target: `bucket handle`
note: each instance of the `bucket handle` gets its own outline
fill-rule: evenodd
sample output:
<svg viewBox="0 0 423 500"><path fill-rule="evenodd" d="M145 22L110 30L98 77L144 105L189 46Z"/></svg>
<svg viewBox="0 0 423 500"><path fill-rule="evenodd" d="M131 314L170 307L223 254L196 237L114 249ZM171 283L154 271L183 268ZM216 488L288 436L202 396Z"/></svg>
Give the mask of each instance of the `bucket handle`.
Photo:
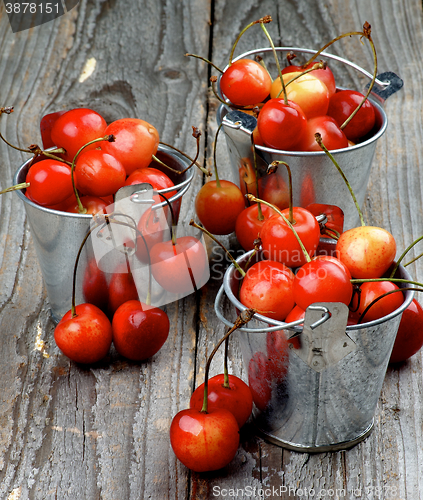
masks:
<svg viewBox="0 0 423 500"><path fill-rule="evenodd" d="M264 328L252 328L244 327L238 328L238 330L249 333L261 333L272 332L284 329L292 329L304 323L304 319L299 319L299 320L281 325L271 326ZM222 304L221 304L224 293L224 286L222 285L217 293L215 301L215 311L218 318L221 321L228 327L232 328L234 324L225 318L222 311ZM324 313L321 318L309 326L313 330L328 320L331 316L330 310L323 306L317 306L311 305L307 308L309 309L321 311ZM302 333L302 329L296 329L291 336L288 337L288 340L298 336ZM241 310L245 310L247 309L244 305Z"/></svg>

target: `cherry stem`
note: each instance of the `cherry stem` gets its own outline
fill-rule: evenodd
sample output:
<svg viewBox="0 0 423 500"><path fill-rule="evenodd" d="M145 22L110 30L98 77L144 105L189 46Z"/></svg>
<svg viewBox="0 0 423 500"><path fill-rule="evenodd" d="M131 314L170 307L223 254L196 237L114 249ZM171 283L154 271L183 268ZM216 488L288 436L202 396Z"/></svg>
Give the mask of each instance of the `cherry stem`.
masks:
<svg viewBox="0 0 423 500"><path fill-rule="evenodd" d="M423 287L423 283L418 282L410 280L408 280L400 278L394 278L388 277L390 278L374 278L360 279L356 278L349 280L353 284L359 284L367 282L382 282L389 281L395 283L403 283Z"/></svg>
<svg viewBox="0 0 423 500"><path fill-rule="evenodd" d="M107 225L111 223L125 226L133 229L136 235L141 237L145 246L148 260L149 272L147 293L145 301L146 305L151 305L151 293L152 283L151 260L149 250L147 243L143 234L137 227L135 220L129 215L124 213L113 213L111 216L105 215L105 222L97 222L97 227L101 224L107 224ZM120 221L115 218L117 215L121 216L126 217L131 220L133 224L129 224L125 222ZM126 260L128 272L132 274L127 254L125 253ZM96 214L96 217L99 217L99 214ZM135 245L137 244L135 237ZM128 247L124 244L125 248Z"/></svg>
<svg viewBox="0 0 423 500"><path fill-rule="evenodd" d="M214 67L216 70L222 74L223 74L223 70L222 70L212 62L204 57L203 56L195 55L197 54L186 53L185 56L190 57L198 58L199 59Z"/></svg>
<svg viewBox="0 0 423 500"><path fill-rule="evenodd" d="M203 405L200 411L207 414L208 408L208 387L209 371L211 362L213 358L220 346L233 332L247 323L252 319L256 311L255 309L246 309L238 316L233 326L229 330L219 341L215 347L207 360L205 370L204 393Z"/></svg>
<svg viewBox="0 0 423 500"><path fill-rule="evenodd" d="M183 170L182 173L189 169L193 165L195 164L205 175L210 176L212 175L209 171L200 165L199 164L196 160L198 158L194 159L193 159L181 150L171 145L164 142L160 141L160 144L170 148L179 153L192 162L190 166ZM176 172L181 173L181 171L176 171L175 169ZM199 146L196 147L199 148Z"/></svg>
<svg viewBox="0 0 423 500"><path fill-rule="evenodd" d="M343 34L335 38L329 42L324 46L309 59L303 66L305 67L309 64L319 55L327 48L334 43L339 40L346 37L356 36L365 37L369 42L373 53L374 61L374 68L373 77L366 94L363 100L345 121L340 127L342 131L359 110L367 99L370 94L375 82L377 74L377 56L375 48L374 43L371 37L371 25L366 21L363 26L363 32L351 32Z"/></svg>
<svg viewBox="0 0 423 500"><path fill-rule="evenodd" d="M289 166L286 162L282 161L274 160L270 165L270 167L276 167L281 164L285 166L287 170L288 175L289 197L289 220L293 225L295 222L293 216L293 196L292 175L291 170ZM275 174L275 172L272 173Z"/></svg>
<svg viewBox="0 0 423 500"><path fill-rule="evenodd" d="M229 58L229 67L232 63L233 55L234 55L235 49L240 39L245 32L252 26L256 24L260 24L263 28L264 23L270 23L272 20L271 16L264 16L258 20L254 21L246 26L238 35L232 47L232 49Z"/></svg>
<svg viewBox="0 0 423 500"><path fill-rule="evenodd" d="M251 138L252 148L254 167L255 177L256 190L258 196L259 194L259 186L257 158L253 134L251 134ZM260 202L257 202L257 220L262 221L264 220L264 215L263 215Z"/></svg>
<svg viewBox="0 0 423 500"><path fill-rule="evenodd" d="M407 253L419 242L423 239L423 235L422 235L409 245L404 251L399 258L394 267L391 273L390 278L392 278L395 274L401 262L404 258ZM412 261L417 260L420 256L417 257L417 258ZM411 264L411 262L407 264Z"/></svg>
<svg viewBox="0 0 423 500"><path fill-rule="evenodd" d="M282 73L277 52L272 39L266 28L263 23L261 23L261 27L263 30L270 43L274 56L275 61L277 68L279 77L281 81L282 89L284 97L284 104L288 106L288 100L286 91L286 87L282 76Z"/></svg>
<svg viewBox="0 0 423 500"><path fill-rule="evenodd" d="M213 155L214 169L216 180L216 186L217 188L221 188L221 186L217 168L217 157L216 159L217 153L217 143L218 135L223 125L223 123L221 123L218 127L216 132L215 139L213 145Z"/></svg>
<svg viewBox="0 0 423 500"><path fill-rule="evenodd" d="M317 69L326 69L327 65L328 64L324 62L320 62L315 64L310 68L303 71L297 75L293 77L285 84L285 88L287 87L293 82L303 76ZM282 87L276 97L278 98L284 89Z"/></svg>
<svg viewBox="0 0 423 500"><path fill-rule="evenodd" d="M322 138L320 133L316 133L315 136L316 141L322 149L331 160L335 166L342 177L352 197L354 203L358 212L361 224L364 228L365 224L366 226L363 215L357 200L354 192L348 180L343 171L333 156L328 150L323 143Z"/></svg>
<svg viewBox="0 0 423 500"><path fill-rule="evenodd" d="M74 177L74 173L76 160L80 154L84 149L90 145L95 143L104 141L113 142L115 141L115 137L112 135L108 135L103 137L92 140L87 143L80 148L75 155L72 161L71 170L71 177L73 189L75 194L78 206L78 210L80 214L87 214L87 209L83 206L79 196L78 190L77 190Z"/></svg>
<svg viewBox="0 0 423 500"><path fill-rule="evenodd" d="M169 208L171 216L171 237L172 245L175 246L177 242L176 230L175 229L177 226L176 220L174 212L172 205L167 197L163 194L159 192L157 192L158 195L163 198Z"/></svg>
<svg viewBox="0 0 423 500"><path fill-rule="evenodd" d="M248 193L247 198L251 201L256 201L254 202L260 201L264 204L268 206L278 213L278 214L284 221L293 232L295 237L298 242L307 262L312 262L309 254L299 236L295 229L293 224L287 219L277 207L263 200L260 200L252 195Z"/></svg>
<svg viewBox="0 0 423 500"><path fill-rule="evenodd" d="M273 83L273 79L272 76L269 71L266 64L265 63L263 59L260 55L256 55L255 58L256 62L257 62L265 69L271 80Z"/></svg>
<svg viewBox="0 0 423 500"><path fill-rule="evenodd" d="M72 319L77 316L76 311L76 297L75 299L76 291L76 277L77 269L81 253L86 242L91 234L98 226L98 225L90 228L84 238L79 248L75 261L73 272L72 290L71 309L71 315Z"/></svg>
<svg viewBox="0 0 423 500"><path fill-rule="evenodd" d="M8 192L12 192L18 190L24 189L30 186L30 183L28 183L24 182L4 189L0 191L0 195Z"/></svg>
<svg viewBox="0 0 423 500"><path fill-rule="evenodd" d="M225 340L224 362L224 380L223 387L228 389L230 388L228 370L228 354L229 342L229 338L228 336Z"/></svg>
<svg viewBox="0 0 423 500"><path fill-rule="evenodd" d="M200 230L206 234L207 235L224 250L231 262L241 275L243 277L245 277L246 273L245 272L231 254L217 238L208 231L208 230L201 226L195 223L195 222L192 218L188 224Z"/></svg>
<svg viewBox="0 0 423 500"><path fill-rule="evenodd" d="M389 295L394 293L408 291L416 291L421 292L423 291L421 288L407 287L405 288L401 288L393 290L386 292L372 301L365 309L358 319L357 324L360 324L371 307L375 304L380 300Z"/></svg>

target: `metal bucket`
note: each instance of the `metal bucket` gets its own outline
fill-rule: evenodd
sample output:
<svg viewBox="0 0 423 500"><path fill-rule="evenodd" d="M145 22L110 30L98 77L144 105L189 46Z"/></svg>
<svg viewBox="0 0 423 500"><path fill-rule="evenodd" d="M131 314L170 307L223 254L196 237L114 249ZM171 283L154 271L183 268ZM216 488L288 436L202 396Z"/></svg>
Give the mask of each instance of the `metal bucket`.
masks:
<svg viewBox="0 0 423 500"><path fill-rule="evenodd" d="M339 206L344 212L345 217L344 224L346 230L358 224L358 215L347 187L330 159L324 152L298 152L277 150L257 145L256 148L259 177L264 175L268 165L274 160L285 161L291 167L294 205L305 207L313 202ZM387 117L383 107L384 101L403 86L403 82L395 73L387 72L378 76L369 99L374 106L376 113L376 123L374 129L364 141L348 148L330 151L344 172L352 187L357 198L359 205L363 205L377 141L384 133L387 127ZM227 147L235 179L241 189L244 187L241 175L247 166L254 167L254 160L251 148L251 134L256 126L257 121L255 117L222 104L217 111L218 125L222 123L226 138ZM340 62L353 68L370 79L372 75L353 63L337 56L323 52L318 57ZM272 52L269 47L245 52L234 60L251 57L257 54L264 55ZM277 47L278 53L288 52L314 54L314 50L299 48ZM275 174L282 178L282 185L288 186L287 169L280 167Z"/></svg>
<svg viewBox="0 0 423 500"><path fill-rule="evenodd" d="M53 321L58 322L71 307L72 289L72 282L75 260L82 242L90 227L90 223L93 219L92 215L67 213L42 207L30 201L21 190L17 194L23 201L42 274L48 295ZM176 186L158 191L164 194L176 190L176 194L169 199L177 221L179 214L182 197L188 189L194 175L194 166L186 172L178 176L170 171L165 170ZM156 157L180 172L190 165L191 161L181 154L166 146L160 144ZM79 261L76 282L76 304L85 302L82 286L83 279L93 250L86 244ZM31 160L27 160L16 172L13 180L14 185L24 182ZM153 163L154 168L162 169L159 164ZM162 202L157 206L165 207L166 203Z"/></svg>
<svg viewBox="0 0 423 500"><path fill-rule="evenodd" d="M340 303L325 303L315 304L307 309L305 319L287 324L258 314L238 332L244 362L255 401L253 416L255 425L265 438L275 444L295 451L312 452L332 451L350 448L365 438L373 428L373 418L402 314L413 299L413 291L405 290L403 306L381 319L357 325L347 325L348 307ZM224 317L222 301L225 295L238 312L247 309L237 300L241 277L232 264L225 273L223 284L216 297L215 308L218 318L228 326L234 325ZM245 265L253 252L248 252L236 260L241 266ZM401 265L396 276L406 279L412 279ZM275 338L271 335L284 335L279 340L279 348L276 354L273 348ZM252 263L259 260L261 256L254 256Z"/></svg>

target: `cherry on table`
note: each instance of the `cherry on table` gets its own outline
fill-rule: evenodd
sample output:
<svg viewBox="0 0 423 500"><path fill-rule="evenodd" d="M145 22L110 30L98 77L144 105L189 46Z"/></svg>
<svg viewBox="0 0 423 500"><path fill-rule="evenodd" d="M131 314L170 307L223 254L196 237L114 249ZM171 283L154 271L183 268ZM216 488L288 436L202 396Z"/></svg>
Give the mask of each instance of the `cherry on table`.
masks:
<svg viewBox="0 0 423 500"><path fill-rule="evenodd" d="M185 466L194 471L201 472L219 470L231 462L235 456L239 445L239 427L236 419L229 410L219 408L205 412L194 409L185 409L176 414L172 421L170 429L170 440L172 448L176 456Z"/></svg>
<svg viewBox="0 0 423 500"><path fill-rule="evenodd" d="M208 380L208 409L223 408L229 410L235 416L240 429L245 423L251 415L253 402L252 395L249 387L244 381L232 374L228 374L229 382L229 387L225 387L224 382L225 374L218 374ZM204 394L204 382L193 392L190 401L190 408L193 409L201 410L203 406Z"/></svg>
<svg viewBox="0 0 423 500"><path fill-rule="evenodd" d="M112 339L112 327L110 322L105 313L93 304L85 303L76 306L75 311L76 315L72 316L72 310L68 311L63 317L57 325L54 332L54 338L57 345L62 352L70 359L78 363L86 364L95 363L104 358L107 354L111 345Z"/></svg>
<svg viewBox="0 0 423 500"><path fill-rule="evenodd" d="M159 308L143 303L138 300L129 300L120 305L113 315L112 325L113 339L113 343L118 353L127 358L136 361L141 361L150 358L159 351L166 341L168 337L170 325L169 319L165 311Z"/></svg>

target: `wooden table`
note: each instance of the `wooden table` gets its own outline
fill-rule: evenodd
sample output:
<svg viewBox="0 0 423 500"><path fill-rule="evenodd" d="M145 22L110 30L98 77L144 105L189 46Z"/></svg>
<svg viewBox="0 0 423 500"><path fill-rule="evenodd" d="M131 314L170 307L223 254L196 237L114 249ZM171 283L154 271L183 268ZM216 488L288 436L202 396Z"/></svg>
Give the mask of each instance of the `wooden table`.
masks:
<svg viewBox="0 0 423 500"><path fill-rule="evenodd" d="M197 293L166 307L171 323L170 337L161 351L148 362L132 363L114 353L98 366L85 368L67 360L55 346L48 302L22 203L14 193L1 196L0 241L1 275L0 304L1 357L0 370L0 497L6 500L29 499L90 500L246 498L321 498L416 500L423 497L422 399L423 395L422 358L420 352L402 366L388 369L375 417L375 428L367 439L348 451L314 454L295 453L267 443L257 436L250 422L242 429L239 450L233 461L221 471L205 474L192 473L178 462L169 444L169 427L174 414L187 407L192 389L203 381L205 359L226 328L217 320L212 303L220 284L219 254L212 256L212 280ZM194 155L195 146L190 131L193 125L202 129L202 160L211 168L217 102L209 92L209 69L203 62L184 56L191 52L211 58L217 65L224 66L237 33L250 22L270 13L274 21L268 27L276 45L316 48L342 32L359 30L368 20L378 52L379 72L394 71L404 80L404 88L385 103L390 125L377 148L364 211L368 223L382 225L393 233L401 251L422 233L423 133L422 125L423 37L422 3L416 0L254 1L205 0L187 1L118 1L82 0L77 7L55 21L13 35L2 4L0 8L0 105L16 107L12 116L1 118L1 131L13 143L25 146L39 141L39 119L46 113L78 106L93 107L109 121L126 116L140 117L157 126L162 139ZM372 70L372 56L367 46L361 47L357 39L343 39L332 51ZM0 143L1 188L10 186L15 169L28 157ZM187 223L194 215L193 200L204 179L198 174L183 201L181 221ZM268 44L261 30L253 28L242 37L236 53ZM230 371L246 379L236 341L230 349ZM218 158L222 175L231 178L224 140L218 141ZM363 84L354 71L337 74L341 86L359 86ZM416 279L423 279L423 266L420 261L409 268ZM212 374L221 371L222 359L219 355L212 366ZM235 237L221 238L225 244L235 246ZM87 63L94 71L88 76L82 72Z"/></svg>

